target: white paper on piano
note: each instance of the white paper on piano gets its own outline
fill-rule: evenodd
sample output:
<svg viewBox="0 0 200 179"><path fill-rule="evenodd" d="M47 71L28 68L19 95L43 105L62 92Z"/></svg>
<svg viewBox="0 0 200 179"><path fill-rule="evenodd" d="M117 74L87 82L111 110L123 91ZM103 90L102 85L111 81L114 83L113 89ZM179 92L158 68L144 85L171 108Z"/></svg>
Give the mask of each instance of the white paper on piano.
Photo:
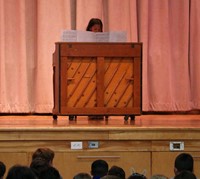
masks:
<svg viewBox="0 0 200 179"><path fill-rule="evenodd" d="M76 42L77 40L77 31L73 30L63 30L61 34L61 39L64 43L66 41L69 42Z"/></svg>
<svg viewBox="0 0 200 179"><path fill-rule="evenodd" d="M122 31L110 32L97 32L97 33L89 31L85 31L71 30L63 30L61 36L61 41L66 42L126 42L127 40L126 32Z"/></svg>
<svg viewBox="0 0 200 179"><path fill-rule="evenodd" d="M109 32L109 42L126 42L127 40L127 35L125 31L117 31L115 32Z"/></svg>
<svg viewBox="0 0 200 179"><path fill-rule="evenodd" d="M94 33L93 31L93 33L95 36L95 42L109 42L109 32L98 32Z"/></svg>

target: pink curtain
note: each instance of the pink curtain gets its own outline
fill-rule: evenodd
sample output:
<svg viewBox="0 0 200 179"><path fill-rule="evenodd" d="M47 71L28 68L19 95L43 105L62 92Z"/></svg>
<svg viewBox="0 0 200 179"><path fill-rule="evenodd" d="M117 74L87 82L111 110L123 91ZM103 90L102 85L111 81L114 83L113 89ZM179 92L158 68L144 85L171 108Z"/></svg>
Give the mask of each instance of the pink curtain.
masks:
<svg viewBox="0 0 200 179"><path fill-rule="evenodd" d="M140 29L140 41L144 42L144 55L143 82L144 80L143 89L143 98L144 96L143 107L145 110L160 111L184 111L192 109L191 102L190 80L189 67L189 60L188 56L189 50L189 33L190 24L189 26L190 16L190 1L186 0L166 0L162 1L156 0L145 2L145 1L141 4L140 15L141 26Z"/></svg>
<svg viewBox="0 0 200 179"><path fill-rule="evenodd" d="M84 0L0 0L0 113L51 113L53 105L52 55L55 49L55 42L60 41L60 37L62 29L70 29L85 30L87 24L90 18L97 17L102 19L104 26L104 31L126 30L129 42L143 42L143 82L142 86L143 94L143 111L187 111L196 109L200 110L200 83L198 79L200 68L200 37L199 33L200 25L200 0L145 0Z"/></svg>

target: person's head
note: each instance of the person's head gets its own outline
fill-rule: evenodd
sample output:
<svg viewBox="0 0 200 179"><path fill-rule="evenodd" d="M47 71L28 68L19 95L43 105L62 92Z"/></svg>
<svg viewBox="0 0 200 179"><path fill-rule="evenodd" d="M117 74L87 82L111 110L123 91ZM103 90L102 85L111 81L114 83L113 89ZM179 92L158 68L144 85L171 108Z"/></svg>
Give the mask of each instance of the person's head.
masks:
<svg viewBox="0 0 200 179"><path fill-rule="evenodd" d="M168 179L168 177L164 175L158 174L151 176L151 178L149 179Z"/></svg>
<svg viewBox="0 0 200 179"><path fill-rule="evenodd" d="M194 173L190 171L186 170L182 171L173 178L175 179L197 179Z"/></svg>
<svg viewBox="0 0 200 179"><path fill-rule="evenodd" d="M179 174L180 172L184 170L189 170L187 171L193 172L193 162L194 164L193 157L188 153L182 153L178 155L175 160L174 165L174 171L175 175Z"/></svg>
<svg viewBox="0 0 200 179"><path fill-rule="evenodd" d="M122 179L123 179L127 178L125 176L125 172L121 167L115 166L113 166L109 169L108 174L108 175L112 175L117 176Z"/></svg>
<svg viewBox="0 0 200 179"><path fill-rule="evenodd" d="M35 158L41 158L45 160L50 164L52 165L53 164L54 154L55 156L54 151L50 150L52 149L46 148L39 148L33 153L32 158L33 161Z"/></svg>
<svg viewBox="0 0 200 179"><path fill-rule="evenodd" d="M34 159L33 159L30 165L31 170L35 173L38 178L39 178L42 171L47 170L47 168L51 166L47 161L41 158L36 158Z"/></svg>
<svg viewBox="0 0 200 179"><path fill-rule="evenodd" d="M94 18L90 19L90 20L87 26L86 31L98 32L102 32L103 30L103 24L101 20L97 18Z"/></svg>
<svg viewBox="0 0 200 179"><path fill-rule="evenodd" d="M17 165L15 165L11 167L8 172L6 179L37 179L36 175L34 173L29 167L25 166Z"/></svg>
<svg viewBox="0 0 200 179"><path fill-rule="evenodd" d="M148 178L144 175L139 173L133 173L127 178L130 179L146 179Z"/></svg>
<svg viewBox="0 0 200 179"><path fill-rule="evenodd" d="M72 178L74 179L92 179L92 177L87 173L79 173Z"/></svg>
<svg viewBox="0 0 200 179"><path fill-rule="evenodd" d="M4 175L6 171L6 167L4 163L1 161L0 162L0 179L3 178Z"/></svg>
<svg viewBox="0 0 200 179"><path fill-rule="evenodd" d="M103 177L100 178L102 179L122 179L120 177L113 175L106 175Z"/></svg>
<svg viewBox="0 0 200 179"><path fill-rule="evenodd" d="M91 168L91 175L94 177L102 177L106 175L107 175L108 171L108 163L106 161L102 160L96 160L92 163Z"/></svg>
<svg viewBox="0 0 200 179"><path fill-rule="evenodd" d="M50 166L44 170L40 173L40 175L39 179L61 179L62 178L59 172L55 167L51 166Z"/></svg>

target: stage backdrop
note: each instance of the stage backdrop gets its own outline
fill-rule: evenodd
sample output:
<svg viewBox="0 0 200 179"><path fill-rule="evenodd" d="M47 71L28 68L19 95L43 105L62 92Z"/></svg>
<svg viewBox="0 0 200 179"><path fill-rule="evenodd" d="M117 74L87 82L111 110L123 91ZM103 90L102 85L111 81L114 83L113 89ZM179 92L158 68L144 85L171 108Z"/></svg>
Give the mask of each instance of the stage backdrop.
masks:
<svg viewBox="0 0 200 179"><path fill-rule="evenodd" d="M196 109L200 109L200 44L200 0L0 0L0 113L51 113L53 105L52 55L55 49L55 42L59 42L62 29L70 29L85 30L89 19L93 17L101 18L104 25L104 31L118 31L125 30L128 35L128 41L133 42L143 42L143 83L142 87L143 93L143 111L186 111Z"/></svg>

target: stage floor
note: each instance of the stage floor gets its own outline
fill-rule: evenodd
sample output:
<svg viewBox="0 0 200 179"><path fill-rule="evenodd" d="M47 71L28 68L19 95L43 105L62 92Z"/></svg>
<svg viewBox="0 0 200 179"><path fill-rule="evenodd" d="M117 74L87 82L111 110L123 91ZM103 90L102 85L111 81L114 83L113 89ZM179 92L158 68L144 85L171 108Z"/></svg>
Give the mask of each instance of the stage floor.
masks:
<svg viewBox="0 0 200 179"><path fill-rule="evenodd" d="M61 171L63 178L71 178L79 171L81 165L84 169L84 171L90 171L88 167L94 159L105 157L109 161L110 165L118 164L126 169L127 174L133 165L138 167L138 171L142 171L144 168L147 169L148 177L152 174L162 173L168 176L173 176L173 171L171 167L178 152L189 152L194 156L196 165L195 171L199 174L200 138L200 114L186 114L182 115L176 114L169 114L165 115L146 115L136 116L134 121L129 120L125 121L123 116L110 116L108 120L92 120L85 116L78 116L76 121L70 121L67 116L58 116L58 120L53 120L52 115L0 115L0 157L6 161L7 166L11 166L12 164L22 160L25 164L29 164L31 154L37 147L48 147L55 151L56 155L55 166ZM184 144L184 150L170 151L170 143L180 144L180 142ZM71 143L75 141L82 141L83 149L79 150L71 150ZM94 149L88 148L88 142L95 141L99 142L99 147ZM70 163L74 168L66 173L66 167ZM159 165L165 160L165 164ZM117 156L117 160L112 158ZM80 165L77 165L78 161Z"/></svg>
<svg viewBox="0 0 200 179"><path fill-rule="evenodd" d="M136 116L135 120L131 120L125 121L123 116L110 116L108 120L102 119L90 119L86 116L77 116L77 120L70 121L67 116L58 116L58 120L53 120L52 115L0 115L0 129L11 128L49 128L67 128L71 127L76 128L82 127L81 128L87 127L88 128L102 128L109 127L116 128L114 127L121 128L200 128L200 114L175 114L171 115L170 113L166 115L146 115Z"/></svg>

